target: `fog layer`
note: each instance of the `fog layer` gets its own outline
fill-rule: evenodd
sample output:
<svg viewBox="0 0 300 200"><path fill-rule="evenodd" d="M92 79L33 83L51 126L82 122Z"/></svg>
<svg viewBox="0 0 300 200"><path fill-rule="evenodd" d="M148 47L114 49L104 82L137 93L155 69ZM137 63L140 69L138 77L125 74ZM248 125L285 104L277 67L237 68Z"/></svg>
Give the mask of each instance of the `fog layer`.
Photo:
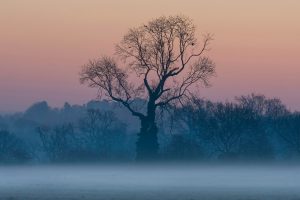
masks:
<svg viewBox="0 0 300 200"><path fill-rule="evenodd" d="M289 167L259 166L199 166L170 165L158 166L111 165L95 166L66 166L12 167L1 167L0 172L0 199L104 199L201 199L295 199L300 198L300 168L296 166Z"/></svg>

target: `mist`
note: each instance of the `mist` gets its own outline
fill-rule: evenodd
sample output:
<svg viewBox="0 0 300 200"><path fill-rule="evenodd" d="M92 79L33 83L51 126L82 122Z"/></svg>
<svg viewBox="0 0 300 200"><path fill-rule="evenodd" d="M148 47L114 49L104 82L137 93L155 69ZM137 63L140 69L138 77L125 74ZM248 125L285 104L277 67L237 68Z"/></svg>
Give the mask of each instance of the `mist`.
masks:
<svg viewBox="0 0 300 200"><path fill-rule="evenodd" d="M238 199L296 199L300 198L300 168L295 165L288 166L254 165L203 165L195 164L189 165L175 163L166 165L128 165L123 164L113 165L81 165L73 166L69 165L53 166L30 166L0 167L0 199L99 199L229 199L233 200Z"/></svg>

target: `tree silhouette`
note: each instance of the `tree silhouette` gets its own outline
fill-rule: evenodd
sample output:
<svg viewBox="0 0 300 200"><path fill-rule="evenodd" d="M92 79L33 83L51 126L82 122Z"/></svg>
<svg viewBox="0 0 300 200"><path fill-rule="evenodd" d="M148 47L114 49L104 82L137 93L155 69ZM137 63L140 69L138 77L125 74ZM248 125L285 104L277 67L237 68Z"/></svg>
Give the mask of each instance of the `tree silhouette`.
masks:
<svg viewBox="0 0 300 200"><path fill-rule="evenodd" d="M81 83L87 83L89 87L94 87L98 89L102 97L107 98L120 103L128 109L132 114L140 119L141 123L141 127L136 145L136 160L147 160L157 158L158 150L159 147L157 137L156 112L158 108L163 108L185 97L190 95L190 90L192 85L208 85L208 81L215 71L215 66L211 59L204 55L208 48L209 43L212 39L211 34L204 35L203 42L200 46L195 35L195 26L190 18L183 16L172 16L168 17L161 17L153 20L144 25L130 29L117 46L116 44L116 57L102 57L91 61L83 66L80 76ZM142 99L146 100L145 113L135 107L135 103L136 99Z"/></svg>

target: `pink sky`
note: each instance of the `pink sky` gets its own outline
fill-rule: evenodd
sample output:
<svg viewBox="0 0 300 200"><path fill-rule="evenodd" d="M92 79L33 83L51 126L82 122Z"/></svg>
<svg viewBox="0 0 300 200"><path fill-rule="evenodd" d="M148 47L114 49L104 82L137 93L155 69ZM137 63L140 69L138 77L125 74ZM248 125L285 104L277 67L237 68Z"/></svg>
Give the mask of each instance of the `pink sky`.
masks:
<svg viewBox="0 0 300 200"><path fill-rule="evenodd" d="M62 106L65 101L72 103L81 104L96 97L96 91L79 84L78 77L80 66L92 58L113 52L114 46L126 32L130 28L162 15L184 14L194 19L199 34L209 32L216 35L211 47L210 57L217 63L217 77L212 80L212 87L201 91L202 96L215 100L229 100L238 95L247 94L252 92L265 94L269 97L279 97L289 108L300 110L300 15L300 0L254 0L250 1L232 0L186 0L153 0L149 1L133 0L106 1L98 0L54 0L50 1L36 0L3 0L0 4L0 111L21 111L34 102L42 100L47 100L51 106Z"/></svg>

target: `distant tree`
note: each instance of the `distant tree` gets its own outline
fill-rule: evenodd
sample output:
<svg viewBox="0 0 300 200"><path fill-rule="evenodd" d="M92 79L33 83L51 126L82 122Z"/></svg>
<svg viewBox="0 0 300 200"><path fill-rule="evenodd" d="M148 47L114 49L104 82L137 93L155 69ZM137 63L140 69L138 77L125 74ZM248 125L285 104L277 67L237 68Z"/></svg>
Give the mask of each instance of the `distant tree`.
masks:
<svg viewBox="0 0 300 200"><path fill-rule="evenodd" d="M220 152L219 158L224 159L233 159L252 160L273 159L273 149L266 127L266 122L257 109L257 107L246 106L235 103L217 103L215 107L208 123L209 124L207 129L211 136L211 142L218 152Z"/></svg>
<svg viewBox="0 0 300 200"><path fill-rule="evenodd" d="M0 115L0 130L4 130L8 129L8 126L6 121L5 118Z"/></svg>
<svg viewBox="0 0 300 200"><path fill-rule="evenodd" d="M300 114L298 113L294 113L283 117L280 117L276 122L276 131L279 136L291 152L299 158L300 156Z"/></svg>
<svg viewBox="0 0 300 200"><path fill-rule="evenodd" d="M60 120L58 117L57 113L57 109L52 109L45 100L41 102L34 103L33 105L32 105L24 112L23 117L24 120L28 120L41 124L47 124L52 126L60 122Z"/></svg>
<svg viewBox="0 0 300 200"><path fill-rule="evenodd" d="M0 163L10 163L23 162L29 160L31 156L26 147L25 143L21 140L16 137L16 136L9 132L4 130L0 130Z"/></svg>
<svg viewBox="0 0 300 200"><path fill-rule="evenodd" d="M85 132L90 134L93 139L97 140L97 137L104 134L108 132L113 128L114 122L118 120L115 115L112 111L101 111L97 109L89 109L86 116L80 120L80 126L81 130Z"/></svg>
<svg viewBox="0 0 300 200"><path fill-rule="evenodd" d="M24 117L32 119L39 119L41 116L44 117L50 113L51 112L51 108L49 107L47 102L45 101L41 101L43 102L39 102L35 103L26 110L24 114Z"/></svg>
<svg viewBox="0 0 300 200"><path fill-rule="evenodd" d="M84 135L85 144L94 152L92 153L97 155L99 159L114 159L114 157L126 157L120 155L123 149L125 154L127 152L125 148L130 148L129 146L125 147L126 143L127 136L126 131L126 125L119 120L112 111L101 111L97 109L89 109L86 116L80 120L79 125L81 131ZM129 155L126 156L129 157Z"/></svg>
<svg viewBox="0 0 300 200"><path fill-rule="evenodd" d="M285 105L277 98L267 98L263 95L258 95L252 94L245 96L237 97L236 99L238 104L244 109L251 110L254 120L251 127L252 130L243 138L242 151L245 157L249 158L270 159L274 157L275 146L276 140L276 124L277 119L281 118L285 118L285 116L289 115L289 112Z"/></svg>
<svg viewBox="0 0 300 200"><path fill-rule="evenodd" d="M204 55L208 48L209 43L213 38L209 35L204 36L203 45L199 47L195 32L195 27L191 20L187 17L181 16L173 16L169 17L162 17L152 20L147 24L139 27L130 29L128 33L124 36L121 42L116 47L116 53L119 59L104 57L91 61L82 68L80 79L82 83L86 83L91 87L98 88L101 94L112 100L120 103L128 109L132 114L140 119L141 127L136 145L137 160L145 160L157 158L159 146L157 136L158 129L156 123L156 112L157 108L162 108L190 94L189 91L192 85L202 84L207 85L209 78L215 73L215 67L213 62L209 58ZM146 99L146 111L144 112L135 108L134 103L137 98Z"/></svg>
<svg viewBox="0 0 300 200"><path fill-rule="evenodd" d="M217 155L221 159L259 159L272 158L273 154L272 146L267 132L264 118L266 107L265 101L266 99L259 96L248 96L243 98L243 102L221 103L214 103L194 96L181 107L176 109L175 114L177 129L189 135L189 138L197 144L201 146L203 152L202 156L208 156Z"/></svg>
<svg viewBox="0 0 300 200"><path fill-rule="evenodd" d="M72 110L72 106L67 102L65 102L62 110L65 112L70 112Z"/></svg>
<svg viewBox="0 0 300 200"><path fill-rule="evenodd" d="M274 151L271 139L271 135L267 131L264 121L260 118L256 118L253 114L254 113L250 113L248 114L252 117L247 119L248 123L243 132L242 135L240 143L239 152L240 159L245 160L269 160L274 158Z"/></svg>
<svg viewBox="0 0 300 200"><path fill-rule="evenodd" d="M208 121L212 114L214 110L216 105L212 102L204 99L193 96L190 100L185 103L182 107L176 108L174 113L176 124L180 125L179 129L182 128L187 129L186 131L190 133L188 134L199 136L201 135L202 140L205 136L208 128Z"/></svg>
<svg viewBox="0 0 300 200"><path fill-rule="evenodd" d="M41 126L36 129L39 134L43 149L47 155L50 160L55 162L60 161L68 161L73 160L75 159L70 156L72 156L72 152L74 149L74 138L75 140L74 133L74 129L72 124L66 124L58 126L57 126L53 129L49 127L45 126Z"/></svg>
<svg viewBox="0 0 300 200"><path fill-rule="evenodd" d="M240 105L244 108L250 109L256 114L260 116L264 116L270 118L274 118L286 115L289 112L286 107L281 101L280 99L275 98L269 99L262 95L251 94L251 95L244 96L238 97L236 99Z"/></svg>
<svg viewBox="0 0 300 200"><path fill-rule="evenodd" d="M208 133L210 128L208 121L210 119L214 105L212 102L203 99L195 96L194 96L188 100L190 101L185 101L183 105L179 107L174 108L173 117L174 128L176 132L180 133L181 137L177 134L173 136L171 144L179 144L180 141L186 145L189 143L190 147L183 147L186 154L190 154L188 152L189 149L191 151L190 156L186 155L191 158L194 154L194 159L198 159L202 156L208 156L203 153L209 153L210 149L209 140L210 136Z"/></svg>
<svg viewBox="0 0 300 200"><path fill-rule="evenodd" d="M231 103L227 103L223 104L221 103L216 104L211 117L208 122L210 127L207 129L210 135L210 140L215 148L220 153L219 156L220 159L237 159L239 155L240 151L241 144L243 136L245 133L249 134L249 129L253 123L253 117L251 111L247 109L244 109L235 104Z"/></svg>

